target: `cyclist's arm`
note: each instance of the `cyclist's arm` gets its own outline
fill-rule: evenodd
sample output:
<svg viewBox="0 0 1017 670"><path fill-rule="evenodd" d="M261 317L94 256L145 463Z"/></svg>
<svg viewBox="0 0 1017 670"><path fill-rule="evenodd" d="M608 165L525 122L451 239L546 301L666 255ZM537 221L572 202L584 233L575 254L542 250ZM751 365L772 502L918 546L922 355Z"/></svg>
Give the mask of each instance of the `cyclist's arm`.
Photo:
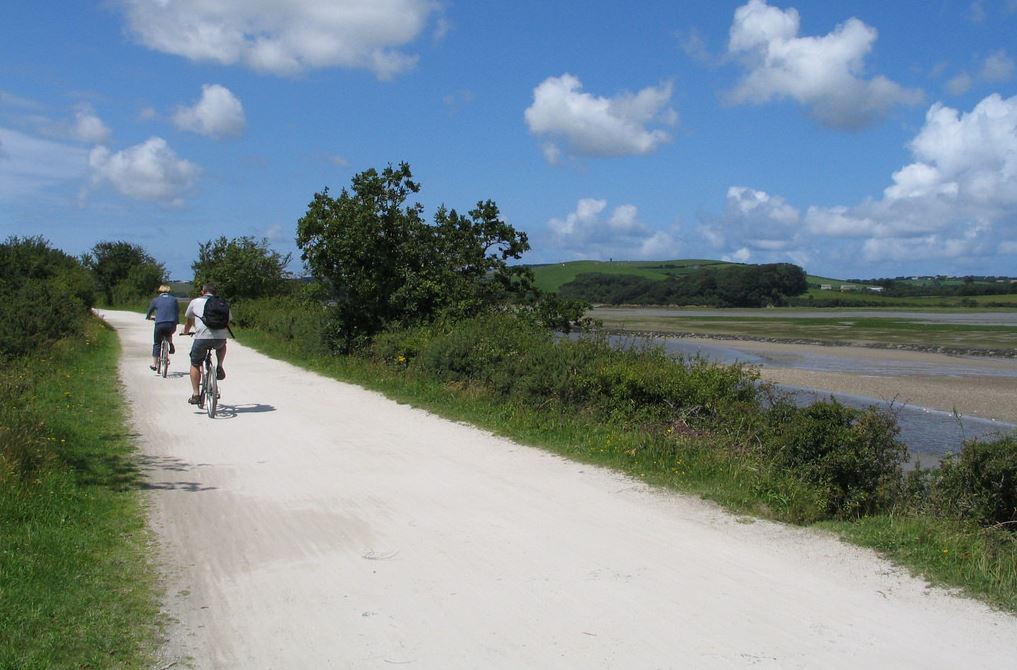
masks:
<svg viewBox="0 0 1017 670"><path fill-rule="evenodd" d="M195 320L193 316L188 316L185 322L183 331L181 335L188 335L193 327L194 329Z"/></svg>

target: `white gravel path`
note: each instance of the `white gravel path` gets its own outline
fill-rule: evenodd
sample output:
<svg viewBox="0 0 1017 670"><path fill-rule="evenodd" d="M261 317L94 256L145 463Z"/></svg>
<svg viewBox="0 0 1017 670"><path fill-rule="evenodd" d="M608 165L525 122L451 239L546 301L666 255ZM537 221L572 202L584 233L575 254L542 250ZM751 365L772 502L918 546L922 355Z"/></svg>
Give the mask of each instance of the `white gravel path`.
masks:
<svg viewBox="0 0 1017 670"><path fill-rule="evenodd" d="M109 311L102 316L118 330L124 351L120 370L148 480L151 523L158 537L167 590L165 606L172 619L162 663L199 668L661 668L1017 668L1017 619L930 587L871 554L821 534L768 522L741 520L693 498L660 493L619 474L562 459L278 362L231 341L222 391L225 415L212 421L187 403L185 341L172 361L169 380L148 371L152 325L137 314Z"/></svg>

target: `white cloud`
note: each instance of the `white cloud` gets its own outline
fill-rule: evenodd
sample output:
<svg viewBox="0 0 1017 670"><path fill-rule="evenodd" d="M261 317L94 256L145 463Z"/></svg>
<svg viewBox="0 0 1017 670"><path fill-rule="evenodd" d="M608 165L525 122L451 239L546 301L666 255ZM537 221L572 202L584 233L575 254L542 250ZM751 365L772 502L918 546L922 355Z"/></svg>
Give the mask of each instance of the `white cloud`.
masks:
<svg viewBox="0 0 1017 670"><path fill-rule="evenodd" d="M954 95L960 95L968 91L972 87L973 81L971 76L966 73L961 73L948 80L946 87L949 92Z"/></svg>
<svg viewBox="0 0 1017 670"><path fill-rule="evenodd" d="M88 109L79 109L76 113L76 119L72 129L72 135L77 139L83 142L94 144L108 144L111 138L111 132L101 119Z"/></svg>
<svg viewBox="0 0 1017 670"><path fill-rule="evenodd" d="M194 185L201 169L194 164L178 157L162 138L154 137L143 143L115 153L104 147L96 147L89 153L88 162L91 171L93 187L108 183L122 195L141 200L152 201L175 206L182 204L182 196Z"/></svg>
<svg viewBox="0 0 1017 670"><path fill-rule="evenodd" d="M636 93L623 93L613 98L597 97L582 91L582 85L579 79L569 74L558 77L550 77L535 88L533 104L525 110L524 117L532 134L550 138L544 146L544 153L550 162L556 162L563 150L569 153L582 156L605 157L648 154L670 139L670 134L660 128L650 129L649 124L673 125L678 120L675 111L667 106L673 92L670 83L657 87L647 87Z"/></svg>
<svg viewBox="0 0 1017 670"><path fill-rule="evenodd" d="M981 0L975 0L969 7L966 14L967 20L974 24L984 23L986 16L986 12L982 3Z"/></svg>
<svg viewBox="0 0 1017 670"><path fill-rule="evenodd" d="M309 69L335 66L371 70L379 79L387 79L416 65L417 57L398 50L421 34L438 4L430 0L280 0L265 3L248 0L157 0L117 0L124 8L129 28L142 44L158 51L182 56L195 61L208 61L230 65L239 63L259 71L275 74L290 75Z"/></svg>
<svg viewBox="0 0 1017 670"><path fill-rule="evenodd" d="M914 161L891 174L892 182L878 199L870 199L851 207L810 207L805 217L805 228L811 236L856 240L858 253L868 262L915 260L927 258L956 258L968 260L1012 253L1017 239L1017 95L1005 100L995 93L984 99L966 114L938 103L929 108L924 126L909 144Z"/></svg>
<svg viewBox="0 0 1017 670"><path fill-rule="evenodd" d="M181 107L173 114L173 122L178 128L214 138L240 135L244 129L246 121L242 102L228 89L218 84L202 85L202 98L191 107Z"/></svg>
<svg viewBox="0 0 1017 670"><path fill-rule="evenodd" d="M729 96L734 103L764 103L776 98L788 97L804 105L823 125L844 130L857 130L879 121L895 106L917 104L923 99L921 91L904 88L882 76L864 79L864 61L877 37L877 30L852 17L823 37L799 37L800 20L798 12L792 8L785 11L770 6L763 0L750 0L747 4L737 9L729 36L728 54L739 60L747 72Z"/></svg>
<svg viewBox="0 0 1017 670"><path fill-rule="evenodd" d="M566 257L595 259L616 257L625 258L657 259L671 257L678 252L679 243L672 231L653 230L639 220L637 207L630 204L619 205L608 212L606 200L589 198L578 200L575 210L564 217L549 219L548 226L551 236L550 245Z"/></svg>
<svg viewBox="0 0 1017 670"><path fill-rule="evenodd" d="M982 79L992 83L1007 81L1013 77L1015 70L1015 64L1004 49L1000 49L987 57L983 63L980 75Z"/></svg>
<svg viewBox="0 0 1017 670"><path fill-rule="evenodd" d="M4 199L34 196L42 192L84 178L88 163L87 150L80 147L30 136L15 130L0 127L0 198Z"/></svg>
<svg viewBox="0 0 1017 670"><path fill-rule="evenodd" d="M734 246L746 249L746 254L752 251L767 252L781 252L794 247L799 231L800 215L798 210L788 204L781 198L761 191L739 186L733 186L728 189L724 215L719 219L701 227L698 232L716 249L729 249Z"/></svg>

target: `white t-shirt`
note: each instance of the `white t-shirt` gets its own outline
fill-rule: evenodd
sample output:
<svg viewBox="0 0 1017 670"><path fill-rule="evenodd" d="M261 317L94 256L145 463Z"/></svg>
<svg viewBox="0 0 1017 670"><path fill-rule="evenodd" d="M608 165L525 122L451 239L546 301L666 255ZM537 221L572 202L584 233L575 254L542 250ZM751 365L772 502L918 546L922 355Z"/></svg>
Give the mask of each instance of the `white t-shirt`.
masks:
<svg viewBox="0 0 1017 670"><path fill-rule="evenodd" d="M211 329L207 327L202 319L197 317L202 317L204 312L204 307L207 300L207 296L202 296L193 300L189 303L185 313L185 318L190 318L194 317L194 325L193 329L195 339L226 339L229 331L225 328L219 329ZM230 312L230 320L232 320L232 312Z"/></svg>

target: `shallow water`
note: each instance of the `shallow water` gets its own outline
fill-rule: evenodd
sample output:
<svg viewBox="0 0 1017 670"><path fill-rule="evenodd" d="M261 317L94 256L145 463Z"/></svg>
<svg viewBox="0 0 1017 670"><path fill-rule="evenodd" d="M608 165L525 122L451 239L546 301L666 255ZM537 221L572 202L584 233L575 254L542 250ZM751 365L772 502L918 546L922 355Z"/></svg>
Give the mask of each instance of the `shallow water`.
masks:
<svg viewBox="0 0 1017 670"><path fill-rule="evenodd" d="M973 376L1000 376L1017 378L1017 370L1007 369L995 370L965 365L966 358L958 358L956 364L945 367L928 363L894 360L869 361L837 356L834 352L815 355L809 352L773 355L739 350L736 345L692 342L682 338L625 336L615 335L608 338L611 345L620 348L662 347L668 354L687 358L700 357L721 364L745 363L762 367L789 367L810 370L884 376L902 376L919 375L960 377ZM987 440L1014 432L1017 425L1006 422L952 413L913 405L893 405L881 399L788 386L777 385L779 389L793 395L797 404L803 406L832 397L846 405L859 408L874 406L892 411L897 416L901 439L908 447L913 457L924 465L937 463L945 454L958 452L966 440Z"/></svg>

